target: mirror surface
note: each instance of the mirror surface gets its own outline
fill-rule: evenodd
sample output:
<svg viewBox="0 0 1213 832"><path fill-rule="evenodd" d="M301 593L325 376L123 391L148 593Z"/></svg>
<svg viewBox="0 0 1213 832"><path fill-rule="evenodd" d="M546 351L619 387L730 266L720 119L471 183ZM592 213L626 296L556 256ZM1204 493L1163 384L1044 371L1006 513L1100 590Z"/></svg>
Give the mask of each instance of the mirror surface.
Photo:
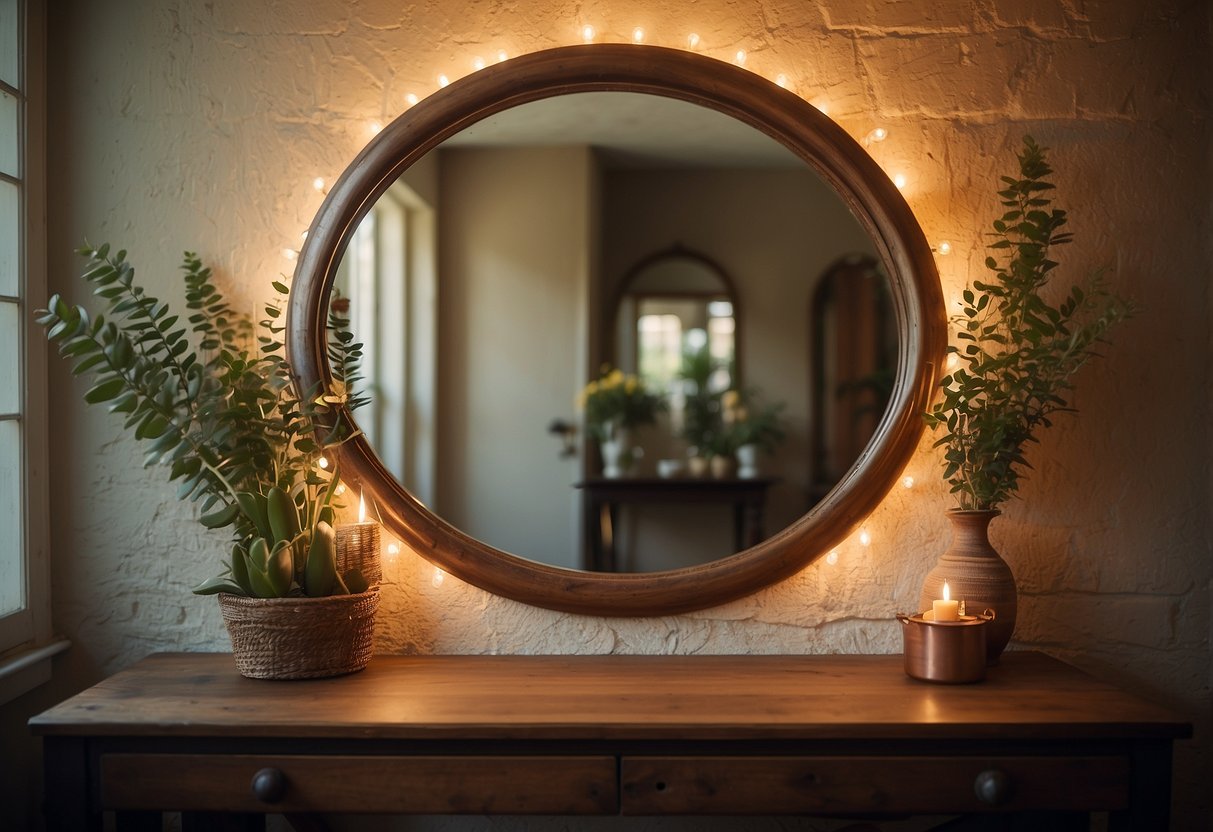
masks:
<svg viewBox="0 0 1213 832"><path fill-rule="evenodd" d="M843 129L799 97L739 67L706 56L667 48L626 44L593 44L544 50L496 64L456 81L403 113L372 140L333 185L316 216L298 256L286 320L287 352L300 387L336 390L326 351L326 325L338 270L360 222L404 173L413 171L442 142L490 116L530 102L577 93L619 92L648 94L698 104L729 115L773 138L820 174L867 230L890 288L897 335L897 359L890 400L872 438L857 461L826 496L784 530L737 553L692 567L656 572L606 574L547 565L483 543L433 513L388 470L383 459L360 434L334 450L343 475L373 501L387 533L440 568L485 591L524 603L578 614L615 616L666 615L713 606L741 597L788 578L844 540L892 488L918 446L923 429L922 414L934 392L946 344L944 305L932 253L908 205L883 171ZM421 285L411 292L403 311L385 306L384 320L410 324L412 313L436 307L436 260L417 259ZM415 359L437 353L436 326L385 326L408 344L412 376L433 372L434 362ZM606 355L601 323L588 313L577 324L589 332L589 367ZM542 380L540 360L517 365ZM526 216L515 204L510 210L525 231ZM424 443L405 459L424 460ZM421 233L437 233L419 215ZM586 291L586 308L600 296ZM433 313L418 316L424 322L438 319ZM446 425L430 423L439 433Z"/></svg>
<svg viewBox="0 0 1213 832"><path fill-rule="evenodd" d="M734 388L745 393L744 416L775 406L783 438L759 459L761 477L768 478L758 537L739 536L729 504L647 498L621 506L609 531L616 553L614 568L632 573L676 569L712 562L796 521L819 501L857 460L876 430L889 396L864 400L864 416L840 413L840 396L864 374L894 375L897 341L889 342L888 281L877 267L877 247L840 197L801 158L756 129L708 108L660 96L620 92L561 95L513 107L462 130L409 167L363 217L337 269L335 287L350 298L352 329L367 348L364 368L373 404L355 416L379 458L399 483L444 521L493 547L553 566L581 569L589 565L586 493L574 485L600 477L600 460L573 400L605 363L639 375L669 402L656 424L635 430L628 479L655 480L659 468L685 476L689 452L728 452L687 429L688 400L705 388L718 411L721 393ZM857 279L880 285L843 303L813 301L828 283L848 280L833 265L859 259L874 266ZM859 364L839 355L873 330L883 339ZM555 420L580 426L569 456L547 429ZM701 348L709 360L707 375L696 381L692 361ZM829 469L813 458L825 452Z"/></svg>

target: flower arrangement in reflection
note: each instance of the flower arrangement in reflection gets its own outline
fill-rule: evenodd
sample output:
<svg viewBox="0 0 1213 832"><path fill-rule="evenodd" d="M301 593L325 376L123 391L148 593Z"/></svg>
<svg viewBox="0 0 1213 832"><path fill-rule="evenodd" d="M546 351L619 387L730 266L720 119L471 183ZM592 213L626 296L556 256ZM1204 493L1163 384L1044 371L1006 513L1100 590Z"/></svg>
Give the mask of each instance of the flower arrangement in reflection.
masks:
<svg viewBox="0 0 1213 832"><path fill-rule="evenodd" d="M635 375L625 373L619 369L604 365L600 377L589 382L577 396L577 406L584 414L587 433L600 442L613 438L620 429L629 429L655 422L657 416L666 406L663 397L648 390L643 381Z"/></svg>

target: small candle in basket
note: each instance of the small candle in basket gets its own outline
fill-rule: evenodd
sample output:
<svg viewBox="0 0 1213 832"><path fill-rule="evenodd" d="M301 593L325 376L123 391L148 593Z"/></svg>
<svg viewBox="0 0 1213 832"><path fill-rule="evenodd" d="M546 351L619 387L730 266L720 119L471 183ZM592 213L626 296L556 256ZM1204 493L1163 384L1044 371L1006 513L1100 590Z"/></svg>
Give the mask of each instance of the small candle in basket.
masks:
<svg viewBox="0 0 1213 832"><path fill-rule="evenodd" d="M339 524L336 530L336 542L338 571L343 574L352 569L360 569L369 586L373 587L381 582L382 574L380 559L380 531L378 522L366 520L366 506L364 496L360 494L358 523L352 524Z"/></svg>

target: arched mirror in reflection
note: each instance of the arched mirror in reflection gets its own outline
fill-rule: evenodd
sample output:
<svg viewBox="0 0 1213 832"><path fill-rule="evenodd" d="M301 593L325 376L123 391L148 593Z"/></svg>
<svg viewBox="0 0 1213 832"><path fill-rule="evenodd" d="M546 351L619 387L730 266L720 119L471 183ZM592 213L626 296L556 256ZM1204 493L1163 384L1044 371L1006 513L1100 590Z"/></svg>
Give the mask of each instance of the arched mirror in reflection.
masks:
<svg viewBox="0 0 1213 832"><path fill-rule="evenodd" d="M360 422L372 447L402 485L443 519L484 543L555 566L608 571L651 572L697 566L751 546L807 513L834 483L806 482L811 410L803 310L823 269L848 251L874 251L869 237L839 197L806 163L751 127L705 107L656 96L615 92L568 95L515 107L458 133L404 172L363 217L337 270L336 289L349 297L353 335L366 345L365 371L373 402ZM545 428L555 419L577 424L574 398L604 363L636 375L663 404L657 423L633 431L620 482L603 484L597 444L576 441L574 456L562 456ZM734 439L761 402L778 406L781 438L738 483ZM857 460L882 414L877 411L861 437L830 457L842 465L833 482ZM852 308L840 327L862 327L863 310ZM752 406L725 408L729 391ZM809 330L818 351L837 348Z"/></svg>
<svg viewBox="0 0 1213 832"><path fill-rule="evenodd" d="M331 189L300 251L287 319L288 349L301 386L332 384L323 346L325 312L335 289L351 296L351 314L367 347L376 410L356 419L366 432L338 450L341 469L374 499L388 532L459 578L517 600L574 612L613 615L664 614L721 603L788 576L840 541L880 500L914 450L945 339L942 302L929 248L898 190L852 139L802 99L745 70L699 55L656 47L604 44L548 50L498 64L453 83L403 114L372 141ZM794 473L771 472L793 495L783 516L767 504L766 537L739 542L723 528L698 541L684 528L656 546L666 556L678 548L695 558L607 574L580 570L585 526L577 484L598 473L593 453L583 441L564 459L546 428L557 417L573 422L573 396L614 356L613 314L620 284L637 261L678 243L705 255L730 276L736 295L734 385L782 404L787 436L776 457L802 457ZM871 438L833 488L816 503L808 482L809 361L804 313L817 276L847 252L870 255L885 268L896 323L897 351L892 394ZM572 119L581 135L566 132L567 104L590 100ZM782 389L781 374L796 380Z"/></svg>
<svg viewBox="0 0 1213 832"><path fill-rule="evenodd" d="M825 271L813 291L807 331L811 358L810 397L810 493L819 498L825 496L871 439L892 393L897 353L897 335L888 280L873 257L853 253L838 260Z"/></svg>
<svg viewBox="0 0 1213 832"><path fill-rule="evenodd" d="M709 257L678 244L642 259L624 276L614 314L616 328L613 353L615 365L635 374L648 388L660 392L676 411L685 395L703 392L719 393L736 386L739 298L727 273Z"/></svg>

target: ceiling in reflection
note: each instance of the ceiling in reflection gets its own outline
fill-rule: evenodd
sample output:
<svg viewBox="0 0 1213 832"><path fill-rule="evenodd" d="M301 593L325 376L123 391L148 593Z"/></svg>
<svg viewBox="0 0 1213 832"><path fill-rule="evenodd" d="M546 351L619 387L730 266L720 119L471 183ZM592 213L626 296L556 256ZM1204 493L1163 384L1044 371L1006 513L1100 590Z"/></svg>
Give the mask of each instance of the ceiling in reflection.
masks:
<svg viewBox="0 0 1213 832"><path fill-rule="evenodd" d="M752 127L719 112L684 102L651 95L612 92L580 94L540 100L510 109L476 123L445 142L443 147L527 147L591 145L604 154L604 162L615 168L725 167L752 168L804 168L804 162L787 148Z"/></svg>

